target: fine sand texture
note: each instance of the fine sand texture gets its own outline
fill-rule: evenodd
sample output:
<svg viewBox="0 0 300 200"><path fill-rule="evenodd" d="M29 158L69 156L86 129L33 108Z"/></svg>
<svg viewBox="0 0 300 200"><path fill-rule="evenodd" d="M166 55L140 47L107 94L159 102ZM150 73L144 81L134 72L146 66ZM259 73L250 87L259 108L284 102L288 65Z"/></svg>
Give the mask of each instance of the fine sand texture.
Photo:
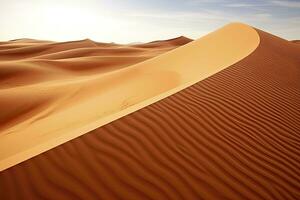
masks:
<svg viewBox="0 0 300 200"><path fill-rule="evenodd" d="M72 140L10 168L0 172L0 199L130 199L261 199L300 199L300 64L300 46L256 29L260 39L259 46L250 55L227 68L185 89ZM198 57L203 63L208 57ZM219 52L216 51L215 60L218 61ZM233 37L238 42L238 36Z"/></svg>
<svg viewBox="0 0 300 200"><path fill-rule="evenodd" d="M165 41L158 41L142 45L135 45L127 47L121 47L116 44L101 44L88 40L53 45L36 43L39 45L4 50L2 66L6 78L5 72L12 73L11 78L2 84L3 89L0 90L0 104L2 112L0 117L2 124L0 135L0 170L5 169L79 136L146 106L158 101L214 74L243 59L255 50L259 43L259 37L257 33L252 27L238 23L233 23L193 42L183 37ZM92 47L102 45L102 49L98 52L101 56L96 56L78 57L89 52ZM165 50L180 46L180 47L144 62L140 62ZM142 47L143 53L139 52ZM133 65L132 62L140 63ZM74 45L77 49L73 50Z"/></svg>

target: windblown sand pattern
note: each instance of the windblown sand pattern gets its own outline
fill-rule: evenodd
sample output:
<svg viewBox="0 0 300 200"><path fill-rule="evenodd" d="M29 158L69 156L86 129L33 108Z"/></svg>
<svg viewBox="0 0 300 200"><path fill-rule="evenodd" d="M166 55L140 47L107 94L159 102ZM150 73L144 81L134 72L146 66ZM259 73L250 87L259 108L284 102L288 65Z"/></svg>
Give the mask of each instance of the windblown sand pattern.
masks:
<svg viewBox="0 0 300 200"><path fill-rule="evenodd" d="M0 173L0 199L164 199L300 199L300 63L300 46L258 30L261 42L258 48L248 57L224 70L182 91L77 138Z"/></svg>

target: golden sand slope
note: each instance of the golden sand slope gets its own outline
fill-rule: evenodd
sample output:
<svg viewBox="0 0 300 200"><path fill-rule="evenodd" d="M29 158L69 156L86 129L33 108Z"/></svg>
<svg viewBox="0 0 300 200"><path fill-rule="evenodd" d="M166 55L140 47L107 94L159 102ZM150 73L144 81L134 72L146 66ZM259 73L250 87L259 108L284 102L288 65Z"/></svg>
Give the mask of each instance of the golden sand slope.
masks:
<svg viewBox="0 0 300 200"><path fill-rule="evenodd" d="M272 199L276 200L299 199L300 195L300 78L300 46L258 30L260 44L249 56L216 74L162 100L96 129L90 132L1 172L0 173L0 199L65 199L126 199L130 200L141 199L187 199L191 200L208 199Z"/></svg>
<svg viewBox="0 0 300 200"><path fill-rule="evenodd" d="M13 87L13 82L9 82L6 87L0 91L1 106L3 106L4 114L0 119L4 120L11 119L11 115L15 114L8 109L12 106L20 119L14 119L14 122L8 121L7 126L2 128L0 136L0 169L4 169L81 135L96 128L166 97L179 91L222 70L245 57L255 50L259 43L259 38L257 33L253 28L243 24L235 23L226 26L200 39L150 60L119 70L109 69L102 73L97 73L93 75L71 77L69 72L65 77L53 77L51 71L52 67L40 69L40 62L47 64L42 60L38 60L36 65L32 65L27 68L22 67L20 69L45 71L43 77L48 77L42 81L34 79L23 80L24 75L20 75L22 80L29 85ZM58 53L48 54L59 51L66 51L66 47L60 45L54 46L50 44L43 47L43 51L38 51L36 46L32 47L26 47L25 53L20 53L20 49L6 51L3 59L10 60L18 58L24 59L29 57L28 52L38 58L57 58ZM80 60L76 60L68 66L66 59L60 60L49 66L56 66L56 70L69 70L73 64L81 66L85 63L88 67L92 64L80 57ZM79 47L83 48L96 44L87 40L76 43ZM27 64L25 59L22 64ZM160 46L155 43L154 47Z"/></svg>

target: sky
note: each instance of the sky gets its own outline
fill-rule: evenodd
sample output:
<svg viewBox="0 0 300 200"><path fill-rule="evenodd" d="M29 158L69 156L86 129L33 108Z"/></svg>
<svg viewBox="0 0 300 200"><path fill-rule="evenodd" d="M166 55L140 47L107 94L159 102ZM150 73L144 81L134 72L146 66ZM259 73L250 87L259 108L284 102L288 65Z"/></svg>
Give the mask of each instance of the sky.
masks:
<svg viewBox="0 0 300 200"><path fill-rule="evenodd" d="M119 43L146 42L154 40L174 38L183 35L195 39L199 38L204 35L231 22L242 22L284 38L289 40L300 39L300 0L243 0L239 1L235 0L0 0L0 41L4 41L21 38L29 38L46 40L61 41L79 40L88 38L100 42L115 42Z"/></svg>

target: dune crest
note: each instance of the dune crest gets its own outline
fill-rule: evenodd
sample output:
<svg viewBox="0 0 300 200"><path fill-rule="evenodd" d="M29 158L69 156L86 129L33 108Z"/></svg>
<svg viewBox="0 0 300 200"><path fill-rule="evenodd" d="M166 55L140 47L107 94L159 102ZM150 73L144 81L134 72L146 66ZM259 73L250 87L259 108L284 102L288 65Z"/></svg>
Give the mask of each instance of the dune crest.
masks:
<svg viewBox="0 0 300 200"><path fill-rule="evenodd" d="M9 101L12 96L18 99L49 99L48 106L41 111L33 113L31 117L27 116L24 120L2 130L0 136L0 170L5 169L88 132L94 129L160 100L196 83L222 70L246 57L256 49L259 44L259 37L256 31L252 27L238 23L233 23L195 41L159 56L129 67L91 76L80 76L64 80L56 80L0 90L0 98ZM84 41L77 44L83 47L91 45ZM57 47L46 52L50 53L61 49Z"/></svg>

